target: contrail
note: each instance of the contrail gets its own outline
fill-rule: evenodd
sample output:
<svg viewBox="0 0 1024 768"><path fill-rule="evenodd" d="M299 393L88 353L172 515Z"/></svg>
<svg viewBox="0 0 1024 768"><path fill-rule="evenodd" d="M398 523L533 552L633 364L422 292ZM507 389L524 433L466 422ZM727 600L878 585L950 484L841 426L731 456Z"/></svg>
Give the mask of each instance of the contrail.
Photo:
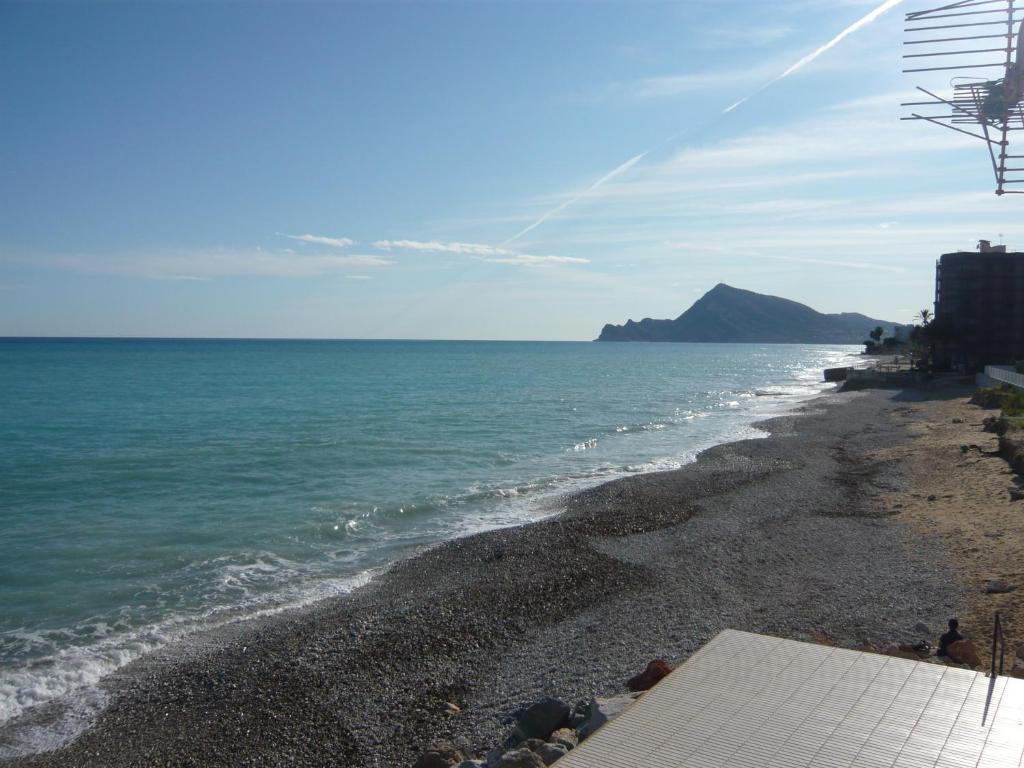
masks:
<svg viewBox="0 0 1024 768"><path fill-rule="evenodd" d="M501 244L507 245L518 239L577 201L586 196L610 180L631 168L652 150L648 150L635 156L619 166L595 182L589 187L575 196L563 202L553 209L547 212L534 222Z"/></svg>
<svg viewBox="0 0 1024 768"><path fill-rule="evenodd" d="M753 97L807 65L837 45L845 38L871 23L891 9L902 3L904 0L887 0L872 11L845 29L828 42L799 60L779 75L766 83L752 93L742 98L725 109L722 114L727 114L733 111ZM502 243L507 245L517 240L549 219L590 194L602 185L631 168L653 150L652 148L628 160L595 182L591 186L544 214L530 225ZM682 132L678 132L662 142L658 146L673 140L679 136Z"/></svg>
<svg viewBox="0 0 1024 768"><path fill-rule="evenodd" d="M828 42L802 58L779 75L769 81L752 93L724 109L723 114L731 112L754 96L758 94L812 62L837 45L845 38L871 23L891 9L902 3L904 0L887 0L882 4L838 34Z"/></svg>

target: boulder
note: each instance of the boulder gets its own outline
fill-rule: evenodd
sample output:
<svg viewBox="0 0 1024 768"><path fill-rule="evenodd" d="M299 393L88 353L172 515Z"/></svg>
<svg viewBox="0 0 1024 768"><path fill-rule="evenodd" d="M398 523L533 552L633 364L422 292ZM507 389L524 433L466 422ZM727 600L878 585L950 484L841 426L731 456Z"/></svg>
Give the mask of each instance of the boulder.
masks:
<svg viewBox="0 0 1024 768"><path fill-rule="evenodd" d="M495 765L494 768L544 768L545 764L542 758L534 752L525 748L521 748L505 752Z"/></svg>
<svg viewBox="0 0 1024 768"><path fill-rule="evenodd" d="M1019 501L1024 499L1024 489L1017 486L1010 486L1008 490L1010 501Z"/></svg>
<svg viewBox="0 0 1024 768"><path fill-rule="evenodd" d="M449 742L437 742L429 747L414 763L413 768L451 768L460 764L466 759L464 754L453 744Z"/></svg>
<svg viewBox="0 0 1024 768"><path fill-rule="evenodd" d="M554 731L549 738L549 742L564 745L568 751L578 746L579 738L575 730L571 728L561 728Z"/></svg>
<svg viewBox="0 0 1024 768"><path fill-rule="evenodd" d="M519 742L531 738L546 740L553 731L567 724L572 709L571 705L559 699L553 698L547 698L528 707L517 716L517 723L513 735Z"/></svg>
<svg viewBox="0 0 1024 768"><path fill-rule="evenodd" d="M546 743L536 750L535 754L540 757L545 765L550 765L568 753L568 749L563 744L550 743Z"/></svg>
<svg viewBox="0 0 1024 768"><path fill-rule="evenodd" d="M919 634L925 636L930 636L932 634L928 625L922 622L918 622L914 627L914 631Z"/></svg>
<svg viewBox="0 0 1024 768"><path fill-rule="evenodd" d="M478 760L465 760L457 765L456 768L486 768L486 763L482 761Z"/></svg>
<svg viewBox="0 0 1024 768"><path fill-rule="evenodd" d="M965 640L961 640L950 645L947 650L949 658L956 663L961 664L965 664L973 669L981 666L980 659L974 646L970 641Z"/></svg>
<svg viewBox="0 0 1024 768"><path fill-rule="evenodd" d="M1024 644L1017 647L1015 655L1017 659L1024 661Z"/></svg>
<svg viewBox="0 0 1024 768"><path fill-rule="evenodd" d="M672 667L665 661L661 659L657 659L650 662L644 671L628 680L627 687L630 691L644 691L650 689L662 679L672 672Z"/></svg>
<svg viewBox="0 0 1024 768"><path fill-rule="evenodd" d="M1000 594L1014 591L1015 587L1007 582L1002 580L991 580L985 584L984 592L992 594Z"/></svg>
<svg viewBox="0 0 1024 768"><path fill-rule="evenodd" d="M586 717L585 721L578 729L580 738L584 739L593 733L606 723L612 720L624 711L635 701L639 694L630 694L607 698L596 698L591 701L585 713Z"/></svg>
<svg viewBox="0 0 1024 768"><path fill-rule="evenodd" d="M544 739L534 738L529 738L515 745L516 748L525 748L531 751L536 751L541 746L546 743Z"/></svg>

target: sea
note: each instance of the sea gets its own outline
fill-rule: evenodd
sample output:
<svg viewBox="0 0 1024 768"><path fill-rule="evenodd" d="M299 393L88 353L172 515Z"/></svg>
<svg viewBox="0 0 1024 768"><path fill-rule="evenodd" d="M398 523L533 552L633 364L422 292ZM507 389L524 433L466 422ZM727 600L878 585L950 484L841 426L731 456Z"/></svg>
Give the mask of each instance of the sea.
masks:
<svg viewBox="0 0 1024 768"><path fill-rule="evenodd" d="M537 520L559 512L564 494L624 475L681 467L713 444L765 435L752 424L793 408L824 390L823 368L853 363L860 347L809 345L375 341L0 339L0 727L46 703L62 715L11 730L0 741L0 757L51 749L80 730L105 705L102 678L140 656L199 630L344 594L405 557L448 538Z"/></svg>

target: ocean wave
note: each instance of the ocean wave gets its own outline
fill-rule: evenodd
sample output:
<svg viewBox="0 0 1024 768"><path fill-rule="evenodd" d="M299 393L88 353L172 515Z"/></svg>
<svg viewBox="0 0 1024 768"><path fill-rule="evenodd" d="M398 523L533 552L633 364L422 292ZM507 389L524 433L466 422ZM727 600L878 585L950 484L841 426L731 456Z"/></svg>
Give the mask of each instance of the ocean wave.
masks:
<svg viewBox="0 0 1024 768"><path fill-rule="evenodd" d="M6 657L28 657L28 661L6 667L0 675L0 726L5 726L34 707L59 700L64 705L54 721L41 725L31 722L6 734L0 749L0 760L55 749L85 730L107 703L107 694L98 686L104 677L146 654L200 631L307 605L319 600L344 594L368 582L374 574L370 571L339 579L326 578L304 583L237 604L196 610L167 617L158 622L132 628L126 615L92 620L75 627L46 630L17 629L0 634L0 644ZM277 573L264 552L256 554L252 563L219 563L224 586L252 593L255 579Z"/></svg>

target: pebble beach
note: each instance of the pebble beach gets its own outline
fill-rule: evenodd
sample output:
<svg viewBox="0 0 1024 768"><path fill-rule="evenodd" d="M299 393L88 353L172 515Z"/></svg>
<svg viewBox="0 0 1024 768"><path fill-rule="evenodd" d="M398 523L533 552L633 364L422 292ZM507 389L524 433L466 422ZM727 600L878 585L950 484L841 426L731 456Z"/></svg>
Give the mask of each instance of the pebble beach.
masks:
<svg viewBox="0 0 1024 768"><path fill-rule="evenodd" d="M512 713L545 695L575 701L623 692L625 681L658 657L678 664L725 627L848 646L934 639L949 616L972 610L978 589L960 561L950 555L950 533L907 517L893 500L919 492L920 468L911 460L923 421L964 394L890 391L828 393L792 414L763 423L770 436L716 446L682 469L626 477L568 497L562 515L543 521L449 541L402 562L348 596L319 602L302 609L221 628L145 656L106 680L109 705L83 735L58 750L9 761L10 766L295 765L410 766L430 742L452 740L467 755L482 757L508 735ZM54 712L33 712L41 722Z"/></svg>

